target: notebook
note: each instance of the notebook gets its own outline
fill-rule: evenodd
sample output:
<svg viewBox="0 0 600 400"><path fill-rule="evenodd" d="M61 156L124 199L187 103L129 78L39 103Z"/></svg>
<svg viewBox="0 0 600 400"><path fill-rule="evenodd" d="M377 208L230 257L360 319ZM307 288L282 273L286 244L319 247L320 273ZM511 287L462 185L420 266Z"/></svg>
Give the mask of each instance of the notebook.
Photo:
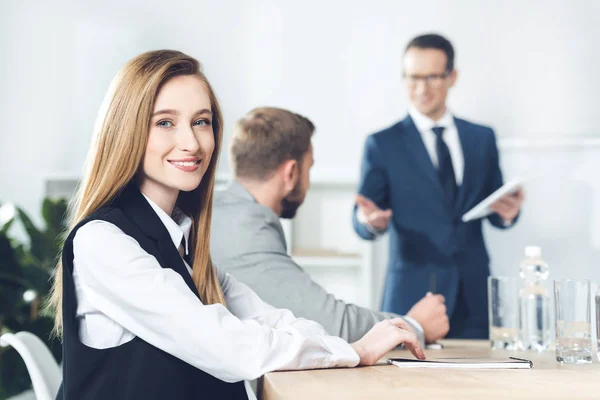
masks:
<svg viewBox="0 0 600 400"><path fill-rule="evenodd" d="M424 360L420 360L412 358L389 358L387 362L401 368L442 368L465 369L531 369L533 366L533 362L529 360L514 357L504 358L470 358L433 358Z"/></svg>
<svg viewBox="0 0 600 400"><path fill-rule="evenodd" d="M467 222L476 219L485 217L493 212L490 208L492 204L503 196L510 193L514 193L522 186L524 179L517 177L506 183L468 211L462 217L463 222Z"/></svg>

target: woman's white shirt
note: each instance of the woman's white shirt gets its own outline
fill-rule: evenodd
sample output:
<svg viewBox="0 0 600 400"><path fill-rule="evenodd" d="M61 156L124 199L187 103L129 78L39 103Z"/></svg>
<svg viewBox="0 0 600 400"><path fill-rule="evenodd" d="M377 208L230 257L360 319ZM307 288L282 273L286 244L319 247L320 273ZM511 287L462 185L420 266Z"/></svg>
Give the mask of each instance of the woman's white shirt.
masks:
<svg viewBox="0 0 600 400"><path fill-rule="evenodd" d="M83 344L95 348L109 348L128 342L137 336L154 346L222 380L229 382L254 379L269 371L291 369L304 369L343 366L351 367L358 364L359 357L349 344L339 337L328 336L322 326L312 321L294 317L290 311L277 309L264 302L249 288L231 276L216 269L228 308L220 304L204 305L185 283L181 275L169 268L162 268L155 257L143 250L137 241L110 222L94 220L79 228L73 240L74 253L73 274L78 305L79 335ZM172 218L146 197L147 200L168 230L174 245L178 248L184 237L187 245L191 219L176 209Z"/></svg>

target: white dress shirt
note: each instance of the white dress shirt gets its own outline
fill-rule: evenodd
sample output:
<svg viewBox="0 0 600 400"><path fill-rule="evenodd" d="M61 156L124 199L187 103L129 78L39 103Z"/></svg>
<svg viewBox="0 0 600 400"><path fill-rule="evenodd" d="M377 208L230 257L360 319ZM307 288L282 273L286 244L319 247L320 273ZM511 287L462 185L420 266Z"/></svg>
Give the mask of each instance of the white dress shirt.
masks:
<svg viewBox="0 0 600 400"><path fill-rule="evenodd" d="M203 305L177 272L169 268L163 268L154 257L143 250L137 241L109 222L94 220L81 227L74 236L74 282L78 302L77 313L80 340L86 345L95 348L109 348L128 342L137 336L154 346L224 381L231 382L254 379L270 371L286 369L303 369L358 365L359 357L349 344L338 337L328 336L323 328L315 322L295 317L290 311L277 309L263 302L250 288L217 269L217 275L226 299L227 308L221 304ZM146 198L169 232L174 245L178 247L183 237L187 239L192 221L181 212L175 211L172 218L150 200Z"/></svg>
<svg viewBox="0 0 600 400"><path fill-rule="evenodd" d="M457 129L455 125L453 117L449 110L436 122L419 112L413 106L409 110L409 114L421 136L422 140L434 166L437 170L439 164L436 149L436 136L432 129L435 127L445 127L442 137L449 150L454 171L457 187L462 184L464 172L464 158L460 141Z"/></svg>

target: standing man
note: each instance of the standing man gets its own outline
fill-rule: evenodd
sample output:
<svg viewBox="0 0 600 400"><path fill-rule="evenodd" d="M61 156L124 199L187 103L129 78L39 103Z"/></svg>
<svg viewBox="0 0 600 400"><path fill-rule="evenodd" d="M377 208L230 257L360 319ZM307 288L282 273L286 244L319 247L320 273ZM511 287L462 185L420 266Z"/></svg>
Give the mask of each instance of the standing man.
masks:
<svg viewBox="0 0 600 400"><path fill-rule="evenodd" d="M367 138L362 162L359 191L353 216L354 229L363 239L372 240L386 231L390 233L389 261L382 305L382 310L403 314L428 291L444 294L450 322L449 338L488 338L487 297L487 278L489 274L489 258L484 242L481 219L463 223L461 216L503 184L495 135L491 128L469 122L455 117L446 106L448 91L456 82L457 72L454 68L454 52L452 44L440 35L428 34L414 38L406 47L403 62L404 81L411 105L405 119ZM505 229L515 224L523 199L523 194L521 190L514 194L505 196L493 204L493 212L487 219L497 228Z"/></svg>

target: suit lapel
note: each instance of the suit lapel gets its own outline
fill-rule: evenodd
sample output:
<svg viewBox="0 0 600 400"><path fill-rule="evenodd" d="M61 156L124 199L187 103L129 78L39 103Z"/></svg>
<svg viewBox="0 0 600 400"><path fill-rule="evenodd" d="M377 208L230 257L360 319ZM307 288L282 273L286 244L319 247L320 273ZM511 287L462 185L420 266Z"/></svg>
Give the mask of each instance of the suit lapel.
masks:
<svg viewBox="0 0 600 400"><path fill-rule="evenodd" d="M429 181L439 190L439 194L443 197L443 189L440 183L434 166L422 140L421 136L409 115L403 122L405 128L406 136L409 152L413 157L417 165L426 176Z"/></svg>
<svg viewBox="0 0 600 400"><path fill-rule="evenodd" d="M154 240L158 249L161 260L159 262L163 268L170 268L180 274L190 289L199 297L197 289L177 249L174 245L168 231L160 219L135 185L129 184L124 190L117 200L120 206L128 217L138 226L143 233Z"/></svg>
<svg viewBox="0 0 600 400"><path fill-rule="evenodd" d="M440 199L446 203L444 200L444 192L431 159L420 134L410 116L407 116L403 122L406 134L405 137L407 144L408 153L412 156L419 169L426 175L427 180L435 187Z"/></svg>
<svg viewBox="0 0 600 400"><path fill-rule="evenodd" d="M199 297L198 290L195 285L192 278L185 265L178 251L173 244L167 231L167 234L164 238L157 241L157 246L166 266L171 268L178 272L183 278L190 290Z"/></svg>

